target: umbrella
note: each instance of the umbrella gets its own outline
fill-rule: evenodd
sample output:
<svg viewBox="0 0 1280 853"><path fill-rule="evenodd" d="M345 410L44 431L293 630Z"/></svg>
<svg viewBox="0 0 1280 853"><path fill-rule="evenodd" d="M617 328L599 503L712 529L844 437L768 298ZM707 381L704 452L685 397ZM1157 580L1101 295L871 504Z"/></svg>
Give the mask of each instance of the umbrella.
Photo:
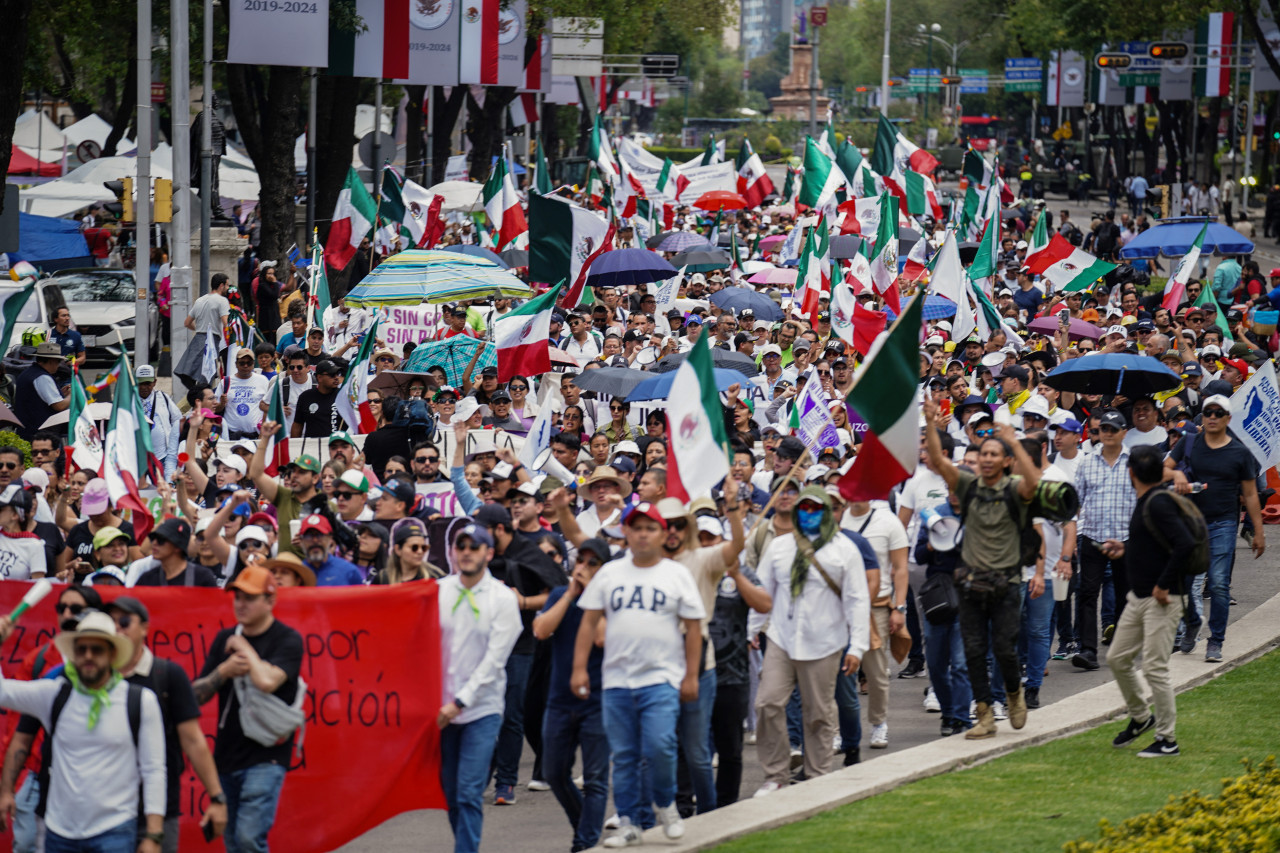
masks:
<svg viewBox="0 0 1280 853"><path fill-rule="evenodd" d="M717 249L700 249L678 253L671 260L672 266L676 268L688 267L688 272L707 272L729 268L730 260L726 253Z"/></svg>
<svg viewBox="0 0 1280 853"><path fill-rule="evenodd" d="M86 410L89 418L95 421L109 421L113 404L102 402L100 403L90 403ZM52 415L41 424L40 429L47 429L68 423L70 414L69 409L65 409Z"/></svg>
<svg viewBox="0 0 1280 853"><path fill-rule="evenodd" d="M695 232L685 231L670 232L655 248L663 252L681 252L693 249L710 249L711 245L705 238Z"/></svg>
<svg viewBox="0 0 1280 853"><path fill-rule="evenodd" d="M746 200L737 193L723 190L714 190L703 194L693 203L694 207L705 210L712 211L728 209L733 210L739 210L748 207Z"/></svg>
<svg viewBox="0 0 1280 853"><path fill-rule="evenodd" d="M907 243L913 243L919 240L922 235L920 231L906 226L900 226L899 231L899 240L900 244Z"/></svg>
<svg viewBox="0 0 1280 853"><path fill-rule="evenodd" d="M503 260L501 256L489 249L474 245L457 244L441 248L440 251L466 255L487 260L507 270L511 266Z"/></svg>
<svg viewBox="0 0 1280 853"><path fill-rule="evenodd" d="M581 389L607 395L611 397L625 397L646 378L647 374L638 369L619 367L604 367L585 371L578 375L574 381Z"/></svg>
<svg viewBox="0 0 1280 853"><path fill-rule="evenodd" d="M1021 208L1006 208L1001 211L1001 216L1002 220L1008 220L1020 218L1023 216L1024 212Z"/></svg>
<svg viewBox="0 0 1280 853"><path fill-rule="evenodd" d="M580 367L581 365L577 359L558 347L552 346L548 348L552 365L558 364L573 367Z"/></svg>
<svg viewBox="0 0 1280 853"><path fill-rule="evenodd" d="M773 269L774 265L766 261L752 260L748 260L741 263L741 270L744 275L752 275L762 271Z"/></svg>
<svg viewBox="0 0 1280 853"><path fill-rule="evenodd" d="M857 256L859 248L863 242L861 237L857 235L838 235L830 239L830 251L832 259L850 259Z"/></svg>
<svg viewBox="0 0 1280 853"><path fill-rule="evenodd" d="M743 354L733 351L713 347L711 350L713 363L715 367L732 370L750 378L759 375L759 369L754 360ZM664 357L653 366L653 372L660 373L674 372L687 357L687 353L675 353Z"/></svg>
<svg viewBox="0 0 1280 853"><path fill-rule="evenodd" d="M1119 251L1122 258L1155 258L1160 255L1175 257L1184 255L1189 251L1206 219L1199 217L1183 217L1162 221L1135 237ZM1202 250L1205 254L1230 255L1250 254L1255 250L1254 243L1233 228L1221 223L1209 221Z"/></svg>
<svg viewBox="0 0 1280 853"><path fill-rule="evenodd" d="M527 267L529 263L529 254L527 250L519 249L507 249L500 253L499 256L506 267L510 269Z"/></svg>
<svg viewBox="0 0 1280 853"><path fill-rule="evenodd" d="M473 375L478 375L483 368L497 365L497 351L493 345L465 335L457 335L444 340L420 343L404 365L404 372L411 374L422 374L432 367L438 365L444 368L448 383L455 387L461 386L463 373L479 346L484 348L475 366Z"/></svg>
<svg viewBox="0 0 1280 853"><path fill-rule="evenodd" d="M777 247L781 246L786 240L786 235L778 234L774 234L761 239L759 246L760 251L765 252L769 252L776 251Z"/></svg>
<svg viewBox="0 0 1280 853"><path fill-rule="evenodd" d="M0 422L5 422L14 424L22 428L22 422L15 416L7 405L0 403ZM64 418L64 423L67 421Z"/></svg>
<svg viewBox="0 0 1280 853"><path fill-rule="evenodd" d="M797 279L798 271L793 269L782 269L774 267L751 276L748 281L754 284L783 285L793 285Z"/></svg>
<svg viewBox="0 0 1280 853"><path fill-rule="evenodd" d="M668 231L663 231L648 238L645 242L647 248L653 249L657 249L665 239L674 234L680 232Z"/></svg>
<svg viewBox="0 0 1280 853"><path fill-rule="evenodd" d="M526 298L532 295L532 290L511 273L492 261L454 252L415 249L401 252L388 258L367 274L363 280L345 296L345 301L352 306L419 305L425 302L435 304L496 296Z"/></svg>
<svg viewBox="0 0 1280 853"><path fill-rule="evenodd" d="M954 316L956 312L956 304L947 298L934 294L928 294L926 298L922 314L924 320L940 319ZM890 320L896 319L896 314L886 306L885 311Z"/></svg>
<svg viewBox="0 0 1280 853"><path fill-rule="evenodd" d="M625 397L628 402L659 400L667 400L671 392L671 388L677 375L675 371L653 374L640 374L645 378ZM713 372L717 390L724 391L734 384L741 384L744 378L737 370L714 368Z"/></svg>
<svg viewBox="0 0 1280 853"><path fill-rule="evenodd" d="M957 247L962 265L968 266L973 262L980 247L980 243L976 242L960 242Z"/></svg>
<svg viewBox="0 0 1280 853"><path fill-rule="evenodd" d="M784 319L784 315L780 307L771 299L763 293L741 287L727 287L711 295L710 301L719 308L739 314L746 310L751 310L757 319L772 322Z"/></svg>
<svg viewBox="0 0 1280 853"><path fill-rule="evenodd" d="M1044 381L1057 390L1084 394L1123 395L1131 399L1176 388L1181 382L1181 378L1161 362L1149 357L1123 353L1107 353L1099 355L1091 355L1069 360L1055 368Z"/></svg>
<svg viewBox="0 0 1280 853"><path fill-rule="evenodd" d="M387 395L395 395L407 400L409 396L408 390L411 381L425 382L427 389L426 397L429 399L437 384L431 376L422 371L415 372L405 371L384 371L370 379L367 386L368 390L377 390ZM449 383L456 386L461 384L460 376L462 371L458 370L459 381Z"/></svg>
<svg viewBox="0 0 1280 853"><path fill-rule="evenodd" d="M586 284L593 287L618 287L666 280L676 275L678 271L658 254L647 249L625 248L606 252L598 256L589 266Z"/></svg>
<svg viewBox="0 0 1280 853"><path fill-rule="evenodd" d="M443 196L442 207L442 212L471 212L481 209L481 196L482 184L468 181L446 181L435 185L428 190L433 194Z"/></svg>
<svg viewBox="0 0 1280 853"><path fill-rule="evenodd" d="M1097 341L1102 335L1102 330L1095 325L1082 320L1071 318L1068 336L1070 340L1079 340L1087 338ZM1056 333L1059 327L1059 322L1057 316L1044 316L1031 321L1027 326L1030 331L1052 336Z"/></svg>

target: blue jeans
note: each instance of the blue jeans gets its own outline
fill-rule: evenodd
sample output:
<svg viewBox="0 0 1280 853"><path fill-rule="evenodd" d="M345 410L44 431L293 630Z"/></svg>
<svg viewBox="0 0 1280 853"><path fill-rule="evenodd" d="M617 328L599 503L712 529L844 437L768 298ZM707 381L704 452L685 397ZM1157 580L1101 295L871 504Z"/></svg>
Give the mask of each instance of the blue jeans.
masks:
<svg viewBox="0 0 1280 853"><path fill-rule="evenodd" d="M639 688L611 688L604 691L603 702L604 720L614 762L613 776L614 802L619 814L640 827L644 802L641 762L645 762L654 805L664 809L674 801L676 784L677 739L676 732L680 709L679 689L663 683Z"/></svg>
<svg viewBox="0 0 1280 853"><path fill-rule="evenodd" d="M1052 640L1052 618L1055 607L1052 578L1045 576L1044 581L1044 591L1039 597L1031 599L1027 582L1021 583L1023 599L1021 642L1025 644L1026 687L1039 688L1043 682L1045 667L1049 658Z"/></svg>
<svg viewBox="0 0 1280 853"><path fill-rule="evenodd" d="M786 707L786 718L789 742L792 749L803 749L803 726L801 700L799 689L795 687Z"/></svg>
<svg viewBox="0 0 1280 853"><path fill-rule="evenodd" d="M1237 518L1229 517L1207 521L1210 556L1208 572L1195 577L1190 604L1185 619L1186 629L1196 635L1203 623L1203 615L1201 597L1206 581L1210 592L1210 608L1209 617L1210 641L1222 643L1225 637L1230 605L1230 585L1233 571L1238 523Z"/></svg>
<svg viewBox="0 0 1280 853"><path fill-rule="evenodd" d="M46 853L133 853L137 848L137 819L132 817L122 824L90 838L80 839L70 839L60 836L51 830L46 831L45 849Z"/></svg>
<svg viewBox="0 0 1280 853"><path fill-rule="evenodd" d="M699 678L699 692L697 702L681 703L678 724L678 741L697 802L697 813L701 814L716 809L716 794L713 769L711 765L711 752L710 729L712 711L715 701L717 683L715 670L711 669L704 672Z"/></svg>
<svg viewBox="0 0 1280 853"><path fill-rule="evenodd" d="M29 772L16 793L16 803L12 821L13 825L13 853L35 853L37 846L38 823L35 811L38 803L40 792L39 778L36 773Z"/></svg>
<svg viewBox="0 0 1280 853"><path fill-rule="evenodd" d="M860 747L862 731L858 680L856 672L851 675L845 675L842 671L837 674L835 697L837 705L841 751L846 752Z"/></svg>
<svg viewBox="0 0 1280 853"><path fill-rule="evenodd" d="M962 638L957 618L953 618L948 624L934 625L926 620L923 624L925 635L925 653L930 681L940 705L944 721L958 721L967 725L969 721L969 707L972 696Z"/></svg>
<svg viewBox="0 0 1280 853"><path fill-rule="evenodd" d="M610 750L604 728L603 711L601 703L583 703L583 708L569 710L548 705L543 718L543 768L545 779L565 812L574 831L572 851L584 850L595 846L600 839L608 796ZM573 782L574 752L580 746L582 754L584 786L581 792Z"/></svg>
<svg viewBox="0 0 1280 853"><path fill-rule="evenodd" d="M283 765L263 763L239 771L219 775L227 799L228 821L224 835L227 853L265 853L269 849L267 837L273 825L286 771Z"/></svg>
<svg viewBox="0 0 1280 853"><path fill-rule="evenodd" d="M441 755L440 776L447 803L449 819L455 840L454 847L455 853L478 853L483 822L483 792L486 786L496 741L502 722L502 715L492 714L468 723L448 725L441 733Z"/></svg>
<svg viewBox="0 0 1280 853"><path fill-rule="evenodd" d="M524 738L523 724L525 696L534 654L510 654L505 667L507 678L504 713L502 717L501 731L498 735L494 759L495 771L495 785L515 785L518 780L518 773Z"/></svg>

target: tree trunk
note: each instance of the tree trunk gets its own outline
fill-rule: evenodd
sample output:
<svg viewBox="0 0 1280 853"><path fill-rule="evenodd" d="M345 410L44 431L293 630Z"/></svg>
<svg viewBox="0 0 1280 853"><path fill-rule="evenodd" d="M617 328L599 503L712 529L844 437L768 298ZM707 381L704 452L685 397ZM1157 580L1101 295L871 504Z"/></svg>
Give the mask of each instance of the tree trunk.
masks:
<svg viewBox="0 0 1280 853"><path fill-rule="evenodd" d="M469 117L466 133L472 144L472 153L469 173L472 180L485 181L490 171L492 158L501 154L506 134L506 107L515 97L515 87L489 87L485 94L485 102L482 108L468 92L467 103Z"/></svg>
<svg viewBox="0 0 1280 853"><path fill-rule="evenodd" d="M112 122L112 128L103 146L102 156L114 156L118 144L132 121L137 103L137 62L129 62L118 107ZM128 55L132 56L136 55L136 34L130 34ZM144 145L150 145L151 140L140 140L136 141L140 148Z"/></svg>
<svg viewBox="0 0 1280 853"><path fill-rule="evenodd" d="M355 139L354 126L362 79L353 77L329 76L321 74L317 81L316 119L318 128L323 130L317 137L316 160L316 220L318 233L322 244L327 240L332 214L351 165L351 146ZM331 267L329 278L331 295L339 298L347 292L348 270L334 271Z"/></svg>
<svg viewBox="0 0 1280 853"><path fill-rule="evenodd" d="M28 24L32 4L31 0L0 0L0 19L6 22L6 47L0 54L0 167L5 175L11 158L14 126L22 104L23 65L27 52ZM3 212L4 198L0 192L0 212Z"/></svg>
<svg viewBox="0 0 1280 853"><path fill-rule="evenodd" d="M406 177L420 184L426 184L425 167L425 145L424 132L426 85L410 85L405 87L407 102L405 113L406 117Z"/></svg>
<svg viewBox="0 0 1280 853"><path fill-rule="evenodd" d="M69 103L77 120L82 119L93 113L93 105L86 101L72 97L76 91L75 81L74 60L66 48L65 37L60 33L55 33L52 40L62 84L57 94Z"/></svg>
<svg viewBox="0 0 1280 853"><path fill-rule="evenodd" d="M431 95L434 101L432 136L433 164L432 185L442 182L445 178L447 163L451 150L451 136L468 93L466 86L454 86L446 99L443 86L434 86Z"/></svg>

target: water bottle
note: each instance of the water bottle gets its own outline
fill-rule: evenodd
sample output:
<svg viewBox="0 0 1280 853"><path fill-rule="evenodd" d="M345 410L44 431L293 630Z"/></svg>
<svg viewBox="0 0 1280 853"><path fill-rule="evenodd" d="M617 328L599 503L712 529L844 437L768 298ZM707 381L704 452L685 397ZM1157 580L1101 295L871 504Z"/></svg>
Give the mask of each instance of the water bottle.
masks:
<svg viewBox="0 0 1280 853"><path fill-rule="evenodd" d="M1190 494L1197 494L1207 490L1207 484L1202 482L1195 482L1190 484Z"/></svg>

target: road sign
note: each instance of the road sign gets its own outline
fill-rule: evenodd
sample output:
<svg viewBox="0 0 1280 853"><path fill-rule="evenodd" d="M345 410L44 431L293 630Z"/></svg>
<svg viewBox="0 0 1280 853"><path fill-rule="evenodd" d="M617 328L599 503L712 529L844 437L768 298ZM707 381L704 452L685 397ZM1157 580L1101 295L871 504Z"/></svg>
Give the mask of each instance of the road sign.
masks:
<svg viewBox="0 0 1280 853"><path fill-rule="evenodd" d="M812 26L817 27L827 26L828 8L824 6L813 6L810 11L810 22Z"/></svg>
<svg viewBox="0 0 1280 853"><path fill-rule="evenodd" d="M646 54L641 57L641 65L643 76L650 78L672 78L678 73L681 59L680 55L666 54Z"/></svg>
<svg viewBox="0 0 1280 853"><path fill-rule="evenodd" d="M151 99L152 103L165 103L167 96L167 84L163 82L151 82Z"/></svg>
<svg viewBox="0 0 1280 853"><path fill-rule="evenodd" d="M1119 71L1118 79L1119 85L1123 87L1156 86L1160 85L1162 61L1150 58L1150 43L1145 41L1120 42L1119 51L1132 57L1130 64Z"/></svg>
<svg viewBox="0 0 1280 853"><path fill-rule="evenodd" d="M916 94L928 92L938 92L941 88L941 70L936 68L910 68L908 78L908 92Z"/></svg>
<svg viewBox="0 0 1280 853"><path fill-rule="evenodd" d="M83 163L101 157L101 148L98 142L91 139L87 139L78 144L76 148L76 154Z"/></svg>
<svg viewBox="0 0 1280 853"><path fill-rule="evenodd" d="M988 70L981 68L960 68L959 73L963 80L959 90L960 94L988 94Z"/></svg>
<svg viewBox="0 0 1280 853"><path fill-rule="evenodd" d="M1039 91L1043 85L1043 62L1038 58L1009 58L1005 59L1004 88L1005 92L1032 92Z"/></svg>

